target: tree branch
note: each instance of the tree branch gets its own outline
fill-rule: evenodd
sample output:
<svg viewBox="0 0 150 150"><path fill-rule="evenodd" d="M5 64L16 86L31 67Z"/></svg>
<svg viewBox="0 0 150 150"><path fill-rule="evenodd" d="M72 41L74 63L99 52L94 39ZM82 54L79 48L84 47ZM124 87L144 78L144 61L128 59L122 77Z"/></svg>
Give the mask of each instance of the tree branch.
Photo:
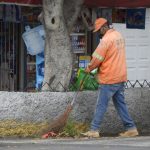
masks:
<svg viewBox="0 0 150 150"><path fill-rule="evenodd" d="M81 13L82 19L84 24L89 31L92 31L94 28L92 20L92 16L89 9L85 7L83 7Z"/></svg>
<svg viewBox="0 0 150 150"><path fill-rule="evenodd" d="M67 27L69 32L70 32L78 16L80 11L81 11L82 6L84 2L84 0L64 0L64 19L65 17Z"/></svg>

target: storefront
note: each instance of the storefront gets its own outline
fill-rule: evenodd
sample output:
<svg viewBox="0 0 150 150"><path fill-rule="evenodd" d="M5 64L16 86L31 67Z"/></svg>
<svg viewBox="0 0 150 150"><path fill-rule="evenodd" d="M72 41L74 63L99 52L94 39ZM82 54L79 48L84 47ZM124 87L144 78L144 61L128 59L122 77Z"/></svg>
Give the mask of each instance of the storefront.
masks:
<svg viewBox="0 0 150 150"><path fill-rule="evenodd" d="M35 90L35 74L36 70L35 63L35 57L31 57L27 52L24 44L22 40L22 34L24 31L26 25L30 25L32 27L31 28L36 26L40 24L39 23L37 19L37 17L41 11L41 7L35 6L37 7L33 7L34 5L27 6L17 5L5 3L6 4L0 3L0 90L3 91L25 91L28 89L26 88L34 87Z"/></svg>
<svg viewBox="0 0 150 150"><path fill-rule="evenodd" d="M127 87L150 87L150 50L149 52L150 46L150 1L148 0L142 0L144 1L138 0L131 1L129 0L107 0L103 1L95 0L85 0L85 3L87 7L92 8L93 11L97 13L95 17L95 14L93 19L96 19L96 17L104 17L108 19L114 28L119 31L124 35L126 42L126 53L128 72L128 78ZM97 38L93 36L93 48L94 50L97 44Z"/></svg>
<svg viewBox="0 0 150 150"><path fill-rule="evenodd" d="M127 0L121 1L116 0L114 1L103 1L93 0L95 1L86 0L86 4L92 13L92 18L90 19L94 21L94 20L99 17L103 17L109 20L110 26L121 32L125 38L126 42L126 53L127 65L128 77L128 81L126 85L128 88L133 87L150 87L150 50L149 52L150 46L150 2L146 1L139 1L137 0L132 2ZM91 41L91 46L92 47L87 46L87 50L85 55L89 55L94 51L97 46L99 42L99 39L97 35L91 33L89 38L87 35L88 43L90 37ZM85 61L79 59L79 64ZM85 65L81 65L82 67ZM91 47L91 51L90 50Z"/></svg>
<svg viewBox="0 0 150 150"><path fill-rule="evenodd" d="M30 7L21 6L24 1L22 0L19 5L5 5L2 3L0 3L0 29L1 33L0 44L1 42L0 51L0 90L13 91L30 91L35 90L39 87L36 83L37 77L37 60L42 61L39 63L39 67L43 68L43 64L44 59L43 55L36 56L32 56L27 53L26 48L23 42L21 37L26 25L30 25L31 28L39 25L40 24L37 20L37 17L41 10L41 4L36 1L30 1L25 5L30 5ZM150 7L148 0L140 2L141 1L135 1L132 3L126 0L120 3L120 1L113 1L113 2L93 0L94 1L86 0L85 4L89 9L92 15L92 20L94 20L98 17L105 17L114 28L119 31L123 34L126 40L126 53L128 72L128 87L140 87L144 86L145 87L150 86L150 50L150 9L147 7ZM85 68L90 61L91 55L94 50L99 42L98 36L87 30L83 23L82 18L79 16L78 20L74 26L70 35L72 50L74 54L74 67L75 65L74 73L76 73L79 67ZM138 19L130 24L129 18L135 14L138 14L130 19ZM134 23L137 21L141 21L142 23L139 27ZM17 0L15 4L18 4Z"/></svg>

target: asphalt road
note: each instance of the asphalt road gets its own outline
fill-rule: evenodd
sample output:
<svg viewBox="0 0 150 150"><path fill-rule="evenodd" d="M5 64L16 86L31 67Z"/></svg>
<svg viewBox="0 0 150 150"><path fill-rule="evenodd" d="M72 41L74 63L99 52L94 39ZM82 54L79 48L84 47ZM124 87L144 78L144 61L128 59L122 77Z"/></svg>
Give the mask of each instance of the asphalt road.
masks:
<svg viewBox="0 0 150 150"><path fill-rule="evenodd" d="M91 139L80 139L76 140L68 139L59 139L37 140L18 140L20 139L12 140L0 140L0 150L150 150L150 136L146 137L128 138L111 138Z"/></svg>

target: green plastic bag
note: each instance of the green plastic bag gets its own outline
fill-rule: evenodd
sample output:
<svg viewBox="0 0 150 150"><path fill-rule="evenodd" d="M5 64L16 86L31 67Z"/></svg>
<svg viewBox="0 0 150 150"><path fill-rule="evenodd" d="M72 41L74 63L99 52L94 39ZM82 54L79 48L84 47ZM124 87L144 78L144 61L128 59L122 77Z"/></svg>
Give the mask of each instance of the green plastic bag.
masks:
<svg viewBox="0 0 150 150"><path fill-rule="evenodd" d="M99 85L95 78L95 74L97 73L96 71L91 74L89 74L85 73L83 68L79 68L76 79L75 83L71 86L70 90L74 91L79 90L97 90Z"/></svg>

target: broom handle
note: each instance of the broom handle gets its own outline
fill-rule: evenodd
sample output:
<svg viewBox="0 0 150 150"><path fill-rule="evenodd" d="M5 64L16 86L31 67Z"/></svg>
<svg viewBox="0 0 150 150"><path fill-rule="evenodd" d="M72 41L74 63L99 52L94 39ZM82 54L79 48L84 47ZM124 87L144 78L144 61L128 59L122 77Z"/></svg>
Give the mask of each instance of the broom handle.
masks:
<svg viewBox="0 0 150 150"><path fill-rule="evenodd" d="M81 88L85 80L87 75L90 74L92 75L91 71L90 73L86 73L81 84L79 88L79 91L75 94L73 99L70 105L73 106L74 103L77 97L77 95L78 95ZM94 59L93 64L95 61Z"/></svg>
<svg viewBox="0 0 150 150"><path fill-rule="evenodd" d="M80 86L78 90L74 96L74 97L71 103L71 105L72 107L78 95L83 84L88 74L89 73L86 73Z"/></svg>

